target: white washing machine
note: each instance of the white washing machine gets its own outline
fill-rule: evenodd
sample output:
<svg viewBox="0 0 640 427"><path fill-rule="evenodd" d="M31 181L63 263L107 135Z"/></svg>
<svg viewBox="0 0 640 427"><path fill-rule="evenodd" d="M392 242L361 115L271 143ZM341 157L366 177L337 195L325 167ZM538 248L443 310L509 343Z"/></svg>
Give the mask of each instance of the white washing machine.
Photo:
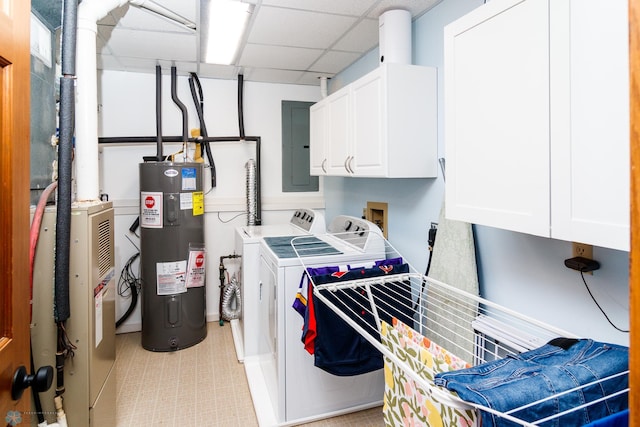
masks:
<svg viewBox="0 0 640 427"><path fill-rule="evenodd" d="M260 287L263 301L268 301L261 314L260 328L264 352L252 357L245 358L245 367L254 405L260 426L289 425L311 421L371 407L381 404L384 391L384 379L382 369L364 374L352 376L334 376L314 366L314 356L306 352L301 341L303 318L292 307L304 268L332 265L343 265L385 259L385 244L378 227L372 223L355 217L339 216L332 221L328 228L328 234L293 238L294 242L305 240L304 257L300 259L285 237L273 239L265 238L260 248ZM306 249L310 247L317 247L318 253Z"/></svg>
<svg viewBox="0 0 640 427"><path fill-rule="evenodd" d="M313 234L323 234L327 231L323 214L314 210L301 208L296 210L288 223L256 226L244 226L236 228L235 249L237 254L241 255L241 269L239 278L241 287L242 311L239 319L231 321L232 332L237 358L242 363L245 357L265 353L268 349L258 333L261 305L261 299L259 283L259 273L260 257L259 248L263 238L269 236L297 236Z"/></svg>

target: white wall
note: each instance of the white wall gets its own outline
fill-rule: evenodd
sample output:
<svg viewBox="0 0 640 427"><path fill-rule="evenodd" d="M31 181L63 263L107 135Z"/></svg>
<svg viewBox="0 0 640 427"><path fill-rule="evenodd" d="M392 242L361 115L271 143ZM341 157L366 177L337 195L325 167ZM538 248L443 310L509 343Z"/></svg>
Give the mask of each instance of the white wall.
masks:
<svg viewBox="0 0 640 427"><path fill-rule="evenodd" d="M244 114L245 136L261 136L261 149L263 224L283 223L288 221L293 210L300 207L324 209L323 184L317 193L283 193L281 182L281 100L316 101L320 98L320 87L244 82ZM207 316L209 321L217 320L219 291L218 267L220 256L234 253L234 228L246 224L246 216L242 215L246 208L246 161L255 157L255 143L222 142L211 145L217 172L218 186L211 190L209 170L205 174L205 239L207 247L207 278L206 282ZM155 74L104 71L99 74L99 136L154 136L156 132L155 93ZM156 143L145 144L102 144L100 148L100 164L101 192L108 194L115 207L116 271L120 273L125 261L138 250L127 238L139 246L139 239L127 231L138 215L139 185L138 181L139 165L144 155L156 155ZM204 95L204 113L209 136L239 136L236 81L201 79ZM170 75L163 75L163 90L162 105L163 135L182 135L182 120L180 111L171 100ZM186 77L179 75L177 85L179 98L188 108L189 128L200 128ZM120 328L119 332L139 331L141 323L139 306L133 314ZM116 308L117 319L126 311L130 301L118 297ZM181 144L167 144L163 151L165 155L179 151ZM237 263L229 259L224 263L232 275L237 269Z"/></svg>
<svg viewBox="0 0 640 427"><path fill-rule="evenodd" d="M484 227L474 226L481 293L487 298L579 335L622 344L628 344L628 334L619 332L609 325L589 296L578 272L565 268L563 260L572 256L571 243ZM437 179L407 180L325 178L326 214L329 218L338 213L360 215L367 200L389 202L389 240L419 271L424 271L428 257L427 250L427 231L431 221L437 222L444 191L444 180L441 173ZM442 157L444 152L443 117L443 28L447 24L482 4L483 0L445 0L413 23L413 64L438 67L438 127L438 151ZM624 329L628 329L628 253L602 248L594 248L594 256L601 264L601 269L585 277L595 297L614 323ZM334 91L377 67L377 50L375 50L333 79L330 89Z"/></svg>

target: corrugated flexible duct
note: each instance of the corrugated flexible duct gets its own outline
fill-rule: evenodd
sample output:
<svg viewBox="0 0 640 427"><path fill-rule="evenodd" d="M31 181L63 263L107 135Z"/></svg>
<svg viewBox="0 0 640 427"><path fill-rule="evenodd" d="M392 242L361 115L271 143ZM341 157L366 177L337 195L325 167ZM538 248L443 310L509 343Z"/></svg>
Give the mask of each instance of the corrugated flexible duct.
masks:
<svg viewBox="0 0 640 427"><path fill-rule="evenodd" d="M246 171L246 202L247 206L246 210L247 216L247 225L251 226L256 225L257 211L257 206L256 163L254 159L249 159L245 165Z"/></svg>

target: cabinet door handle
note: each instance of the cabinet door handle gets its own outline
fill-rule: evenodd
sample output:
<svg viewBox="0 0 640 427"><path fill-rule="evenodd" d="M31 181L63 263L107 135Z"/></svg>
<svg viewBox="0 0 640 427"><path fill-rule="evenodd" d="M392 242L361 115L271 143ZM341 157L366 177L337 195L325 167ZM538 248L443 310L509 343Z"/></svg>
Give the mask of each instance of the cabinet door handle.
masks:
<svg viewBox="0 0 640 427"><path fill-rule="evenodd" d="M353 169L353 156L349 156L347 160L347 171L350 173L355 173Z"/></svg>
<svg viewBox="0 0 640 427"><path fill-rule="evenodd" d="M349 160L350 156L348 156L345 160L343 165L345 169L349 174L350 172L348 165Z"/></svg>
<svg viewBox="0 0 640 427"><path fill-rule="evenodd" d="M326 166L325 168L327 160L326 158L322 161L321 165L321 169L322 169L324 173L327 173Z"/></svg>

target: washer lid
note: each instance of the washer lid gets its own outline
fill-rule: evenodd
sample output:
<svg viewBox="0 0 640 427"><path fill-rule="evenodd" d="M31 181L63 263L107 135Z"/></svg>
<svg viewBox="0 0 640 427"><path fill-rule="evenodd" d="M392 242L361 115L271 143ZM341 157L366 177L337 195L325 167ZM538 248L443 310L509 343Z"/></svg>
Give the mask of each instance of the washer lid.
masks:
<svg viewBox="0 0 640 427"><path fill-rule="evenodd" d="M319 239L313 236L304 237L294 236L279 236L277 237L265 237L264 241L270 248L278 258L294 258L299 255L303 257L325 255L337 255L343 253L335 248L327 242ZM295 244L296 248L294 249L290 241L297 237Z"/></svg>

